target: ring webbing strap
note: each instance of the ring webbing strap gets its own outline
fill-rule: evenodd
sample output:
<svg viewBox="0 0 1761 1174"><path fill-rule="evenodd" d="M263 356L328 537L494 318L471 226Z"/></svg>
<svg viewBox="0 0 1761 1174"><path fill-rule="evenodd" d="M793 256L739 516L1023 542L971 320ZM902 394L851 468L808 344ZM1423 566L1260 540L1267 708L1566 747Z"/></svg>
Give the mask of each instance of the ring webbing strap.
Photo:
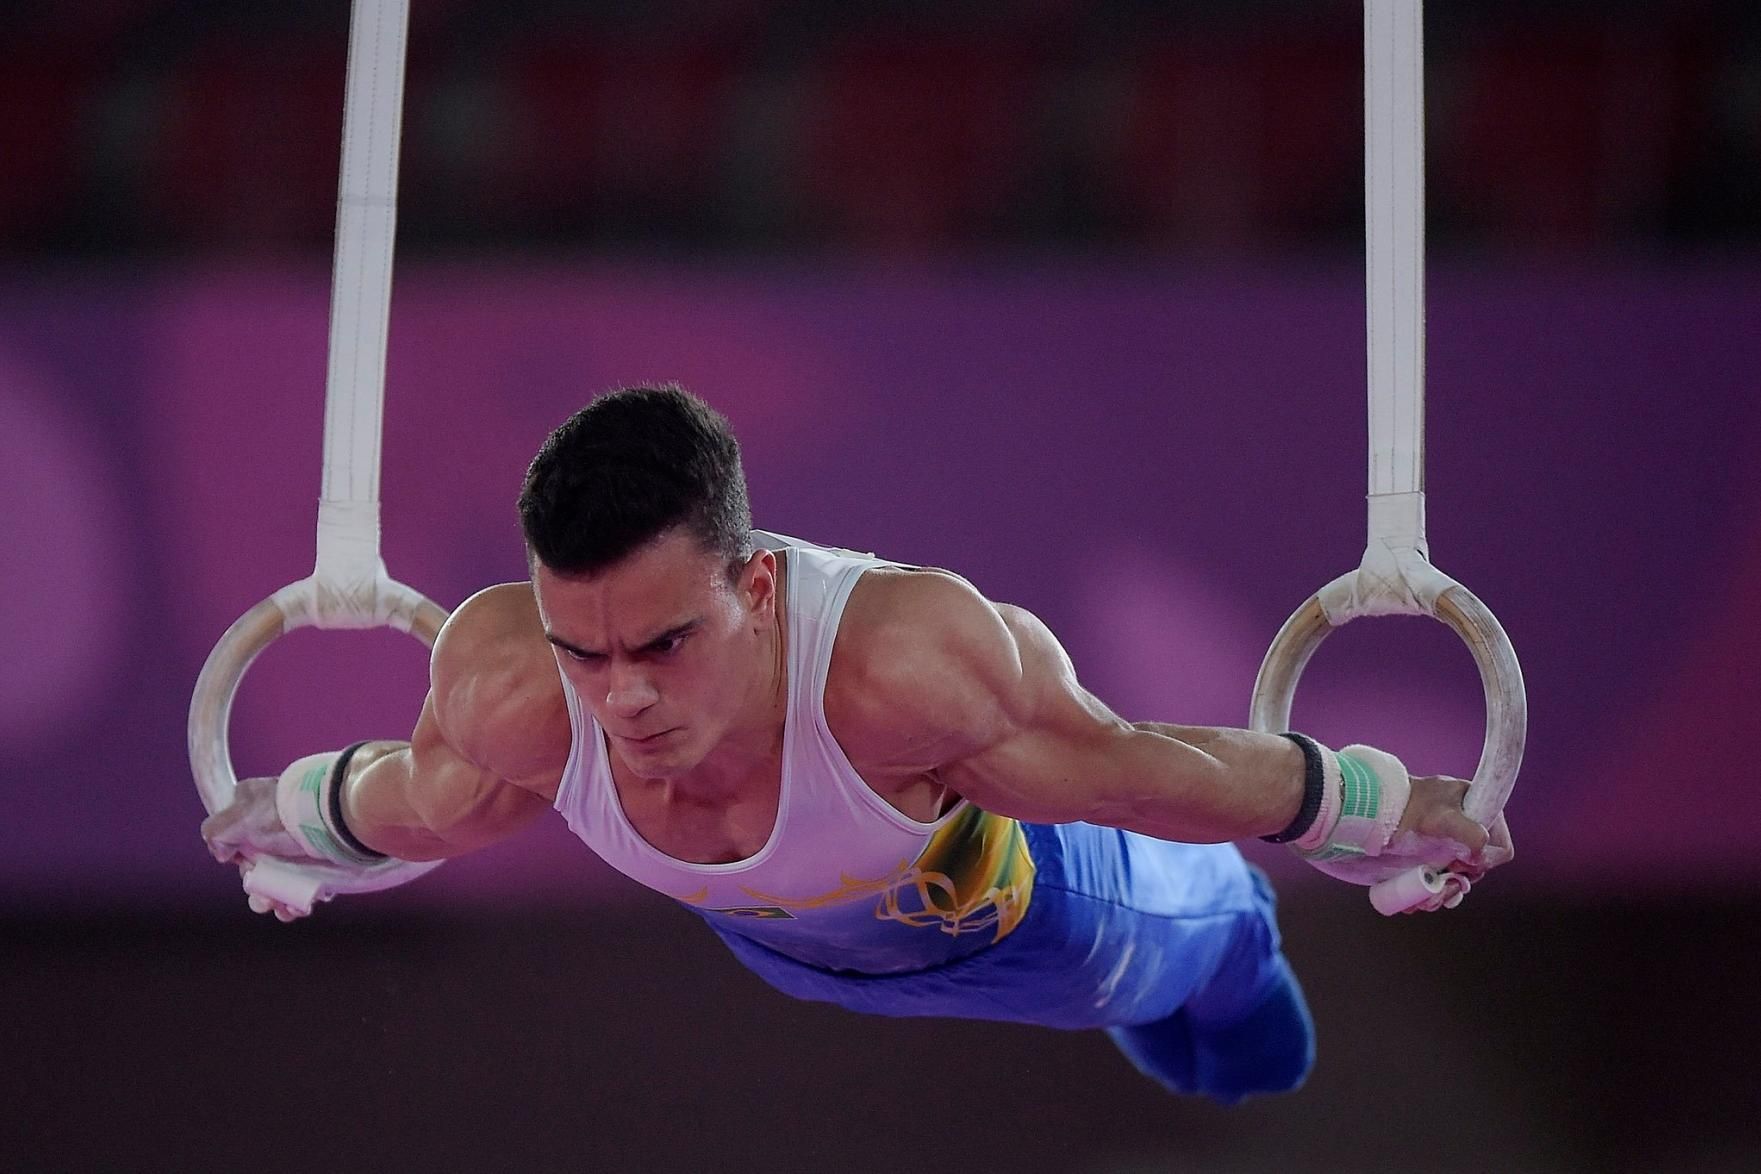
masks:
<svg viewBox="0 0 1761 1174"><path fill-rule="evenodd" d="M331 308L324 433L324 450L316 577L340 585L373 578L378 570L380 456L387 327L393 259L408 0L354 0L351 22Z"/></svg>
<svg viewBox="0 0 1761 1174"><path fill-rule="evenodd" d="M1365 146L1369 423L1369 541L1424 551L1424 232L1422 4L1419 0L1365 0Z"/></svg>

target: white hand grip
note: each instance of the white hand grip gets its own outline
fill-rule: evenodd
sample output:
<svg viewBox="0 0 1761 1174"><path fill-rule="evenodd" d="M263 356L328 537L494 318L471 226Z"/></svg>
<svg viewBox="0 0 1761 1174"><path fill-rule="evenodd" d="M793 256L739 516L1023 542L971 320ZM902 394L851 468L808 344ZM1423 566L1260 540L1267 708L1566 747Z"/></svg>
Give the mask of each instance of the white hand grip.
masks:
<svg viewBox="0 0 1761 1174"><path fill-rule="evenodd" d="M1453 908L1459 904L1471 887L1469 880L1462 875L1425 866L1419 866L1371 886L1369 892L1370 901L1376 910L1386 916L1418 910L1434 911L1439 908Z"/></svg>
<svg viewBox="0 0 1761 1174"><path fill-rule="evenodd" d="M315 902L321 899L325 886L322 880L309 872L303 865L266 857L246 864L243 873L243 888L248 895L267 899L285 907L300 916L309 915Z"/></svg>

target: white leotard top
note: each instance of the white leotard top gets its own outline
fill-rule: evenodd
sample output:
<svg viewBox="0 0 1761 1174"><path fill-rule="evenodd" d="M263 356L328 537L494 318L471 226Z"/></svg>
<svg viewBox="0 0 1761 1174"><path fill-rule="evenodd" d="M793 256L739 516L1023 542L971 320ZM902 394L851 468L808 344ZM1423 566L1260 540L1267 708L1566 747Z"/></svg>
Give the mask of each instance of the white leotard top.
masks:
<svg viewBox="0 0 1761 1174"><path fill-rule="evenodd" d="M827 726L822 699L844 604L860 576L872 567L894 565L867 555L755 531L761 545L788 553L782 564L788 692L777 819L765 844L751 857L730 863L700 864L671 858L644 840L625 815L612 779L604 734L567 680L563 681L574 741L554 804L575 834L616 869L718 923L806 963L837 970L887 974L937 964L1003 937L1021 920L1031 895L1033 868L1019 824L962 802L933 823L910 819L875 793L854 769Z"/></svg>

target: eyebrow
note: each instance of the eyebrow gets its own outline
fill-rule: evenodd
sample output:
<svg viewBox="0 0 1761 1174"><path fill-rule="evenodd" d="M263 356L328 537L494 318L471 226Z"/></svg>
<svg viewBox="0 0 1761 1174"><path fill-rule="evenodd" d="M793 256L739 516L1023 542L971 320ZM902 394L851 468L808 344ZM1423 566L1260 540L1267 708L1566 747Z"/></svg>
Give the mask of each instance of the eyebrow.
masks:
<svg viewBox="0 0 1761 1174"><path fill-rule="evenodd" d="M639 652L646 651L666 642L685 635L700 626L701 620L693 619L668 628L635 648ZM549 643L578 656L604 656L603 652L583 648L563 639L551 632L546 631L545 636Z"/></svg>

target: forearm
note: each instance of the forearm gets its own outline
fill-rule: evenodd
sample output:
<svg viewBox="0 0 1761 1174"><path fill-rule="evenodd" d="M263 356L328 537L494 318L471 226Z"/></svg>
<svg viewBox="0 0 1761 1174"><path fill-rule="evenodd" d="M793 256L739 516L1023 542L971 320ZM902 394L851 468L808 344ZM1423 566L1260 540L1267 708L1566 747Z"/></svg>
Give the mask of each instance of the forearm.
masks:
<svg viewBox="0 0 1761 1174"><path fill-rule="evenodd" d="M1036 823L1090 822L1182 842L1225 842L1284 832L1304 803L1306 765L1301 749L1286 738L1243 731L1143 723L1135 725L1110 717L1073 728L1026 731L984 752L947 765L938 773L955 791L987 810Z"/></svg>
<svg viewBox="0 0 1761 1174"><path fill-rule="evenodd" d="M440 859L450 854L444 850L444 842L419 820L413 805L413 755L409 742L375 741L364 744L356 753L342 787L341 808L348 830L366 846L382 854L408 860Z"/></svg>
<svg viewBox="0 0 1761 1174"><path fill-rule="evenodd" d="M1089 820L1168 839L1192 842L1222 842L1276 834L1289 826L1303 804L1305 765L1301 749L1287 738L1238 729L1139 722L1130 724L1108 757L1108 781L1094 791L1094 811Z"/></svg>
<svg viewBox="0 0 1761 1174"><path fill-rule="evenodd" d="M438 860L465 854L501 839L522 827L549 806L539 797L497 779L437 745L425 745L420 727L416 744L375 740L362 746L351 763L340 802L347 829L372 850L403 860Z"/></svg>

